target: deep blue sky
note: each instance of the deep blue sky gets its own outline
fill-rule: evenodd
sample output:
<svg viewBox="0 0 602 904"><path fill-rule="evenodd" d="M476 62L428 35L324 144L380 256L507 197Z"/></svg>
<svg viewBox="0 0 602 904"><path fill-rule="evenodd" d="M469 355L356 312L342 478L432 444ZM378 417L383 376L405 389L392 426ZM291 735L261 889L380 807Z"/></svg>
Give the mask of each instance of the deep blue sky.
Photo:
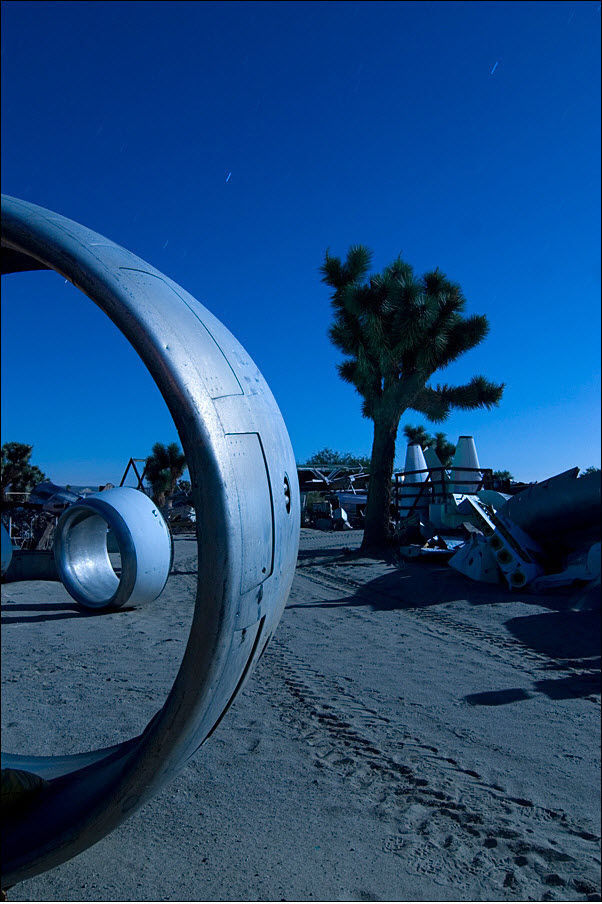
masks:
<svg viewBox="0 0 602 904"><path fill-rule="evenodd" d="M361 418L359 398L335 373L339 354L328 342L329 294L317 272L326 248L342 256L353 242L372 247L377 270L401 252L419 272L438 266L464 288L470 313L487 313L492 331L485 342L435 379L461 383L477 372L508 385L502 403L491 412L454 413L442 427L454 442L459 434L474 433L482 466L510 469L517 478L531 480L600 462L600 179L600 4L596 2L475 3L317 2L3 2L2 7L2 190L74 218L135 252L195 294L235 333L263 371L281 407L299 462L323 447L368 454L372 423ZM165 405L134 351L92 303L53 273L3 276L2 341L2 439L34 443L34 460L60 483L117 482L130 455L145 457L154 441L176 438ZM429 424L408 411L401 422Z"/></svg>

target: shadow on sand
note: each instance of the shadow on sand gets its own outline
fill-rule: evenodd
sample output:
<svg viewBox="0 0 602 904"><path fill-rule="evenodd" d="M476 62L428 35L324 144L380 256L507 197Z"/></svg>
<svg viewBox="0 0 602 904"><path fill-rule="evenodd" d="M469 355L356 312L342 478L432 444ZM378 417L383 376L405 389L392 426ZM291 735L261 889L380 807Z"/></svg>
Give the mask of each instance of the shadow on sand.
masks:
<svg viewBox="0 0 602 904"><path fill-rule="evenodd" d="M521 688L512 688L498 691L485 692L467 695L464 699L469 704L473 706L497 706L529 699L533 695Z"/></svg>
<svg viewBox="0 0 602 904"><path fill-rule="evenodd" d="M0 620L3 627L13 624L27 624L78 618L87 618L134 611L136 606L123 607L118 609L93 611L81 608L75 603L39 603L35 604L25 603L10 603L2 604L2 615ZM33 615L11 615L16 612L33 612Z"/></svg>
<svg viewBox="0 0 602 904"><path fill-rule="evenodd" d="M544 667L548 671L560 673L559 677L543 679L533 682L532 689L533 693L542 693L555 701L582 698L590 698L597 703L596 695L600 695L600 612L547 612L509 619L505 624L506 629L526 649L549 658ZM528 699L534 695L521 687L467 695L464 699L470 706L496 706Z"/></svg>
<svg viewBox="0 0 602 904"><path fill-rule="evenodd" d="M524 646L548 657L549 661L545 668L549 671L564 673L558 677L536 681L533 686L536 691L546 694L550 699L559 700L590 696L600 694L601 641L600 634L600 610L581 612L566 611L558 612L546 612L507 620L505 627Z"/></svg>
<svg viewBox="0 0 602 904"><path fill-rule="evenodd" d="M354 560L361 559L363 564L366 560L365 554L361 552L358 546L351 544L348 546L336 546L324 548L306 549L299 549L297 560L298 567L303 567L307 564L336 565L340 564L351 565L355 564ZM393 557L385 555L375 560L378 561L392 561Z"/></svg>
<svg viewBox="0 0 602 904"><path fill-rule="evenodd" d="M419 562L407 562L390 572L364 584L351 595L335 600L314 602L307 604L293 604L289 608L302 608L307 605L325 608L334 608L342 606L356 606L367 607L374 611L410 610L439 605L464 599L475 605L507 603L514 597L500 585L476 584L448 567ZM340 554L324 564L333 565L341 564L346 566L355 564L353 558L362 558L357 564L366 564L366 560L358 555L341 558ZM539 597L533 597L532 603L542 604Z"/></svg>
<svg viewBox="0 0 602 904"><path fill-rule="evenodd" d="M564 700L582 698L590 698L597 703L595 695L600 695L600 667L598 659L597 666L576 675L566 675L562 678L542 680L534 682L532 686L533 693L521 688L514 688L466 695L463 700L471 706L498 706L530 699L537 693L543 693L552 700Z"/></svg>
<svg viewBox="0 0 602 904"><path fill-rule="evenodd" d="M566 594L532 594L524 592L519 599L522 604L545 607L547 611L511 618L499 625L514 641L516 646L543 656L542 668L560 675L533 682L530 688L514 688L471 694L463 698L471 706L498 706L530 699L534 693L543 693L553 700L587 697L600 693L600 611L569 612L571 597ZM448 567L425 562L405 562L397 569L364 584L351 595L336 599L291 604L288 608L301 609L313 607L321 608L364 607L374 612L412 611L464 600L472 606L499 606L517 603L517 594L501 586L473 582ZM352 564L359 554L342 556L340 549L318 550L331 560L320 563L335 566Z"/></svg>
<svg viewBox="0 0 602 904"><path fill-rule="evenodd" d="M505 623L506 628L519 642L531 649L544 654L553 660L562 662L587 659L600 655L600 612L587 612L557 611L512 618Z"/></svg>

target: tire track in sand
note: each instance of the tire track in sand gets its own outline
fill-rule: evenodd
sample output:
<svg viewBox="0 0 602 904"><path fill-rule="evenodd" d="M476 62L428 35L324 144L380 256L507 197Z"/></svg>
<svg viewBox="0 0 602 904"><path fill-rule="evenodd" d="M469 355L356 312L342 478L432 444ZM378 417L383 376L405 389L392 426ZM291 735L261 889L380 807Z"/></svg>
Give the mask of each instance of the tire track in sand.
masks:
<svg viewBox="0 0 602 904"><path fill-rule="evenodd" d="M484 879L507 899L530 896L544 901L565 898L600 899L599 881L594 869L590 875L584 864L599 863L599 838L573 822L566 814L511 795L504 787L485 782L479 774L400 728L349 690L343 682L326 676L295 655L289 644L277 633L267 654L272 666L272 682L286 691L270 695L280 710L280 719L307 749L316 767L337 781L351 783L382 830L381 848L403 859L406 868L462 890ZM316 574L302 576L329 593L344 593L356 582ZM487 634L487 638L475 636L475 642L495 644L499 637ZM515 656L519 644L511 644ZM508 656L508 649L498 654Z"/></svg>

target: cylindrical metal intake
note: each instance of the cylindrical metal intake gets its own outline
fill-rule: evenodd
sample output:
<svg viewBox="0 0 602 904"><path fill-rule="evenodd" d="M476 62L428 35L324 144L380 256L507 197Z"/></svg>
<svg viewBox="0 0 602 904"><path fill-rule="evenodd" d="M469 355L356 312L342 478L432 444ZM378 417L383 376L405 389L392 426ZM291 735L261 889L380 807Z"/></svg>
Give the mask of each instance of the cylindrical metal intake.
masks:
<svg viewBox="0 0 602 904"><path fill-rule="evenodd" d="M169 529L155 503L141 491L120 486L91 496L65 510L58 523L54 543L54 554L59 577L70 594L80 605L90 609L119 608L126 604L142 604L153 601L162 591L169 575L172 557L172 544ZM112 530L120 553L120 574L115 572L107 546L108 529Z"/></svg>

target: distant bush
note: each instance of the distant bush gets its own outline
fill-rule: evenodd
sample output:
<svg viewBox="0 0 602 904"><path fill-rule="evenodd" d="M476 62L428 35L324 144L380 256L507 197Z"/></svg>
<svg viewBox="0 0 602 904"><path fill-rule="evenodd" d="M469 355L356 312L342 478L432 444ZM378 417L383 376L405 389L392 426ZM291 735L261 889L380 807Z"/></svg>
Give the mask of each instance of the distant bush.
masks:
<svg viewBox="0 0 602 904"><path fill-rule="evenodd" d="M2 501L6 501L6 493L10 491L24 493L29 492L40 483L47 479L45 474L36 466L29 463L34 446L15 442L8 442L1 446L0 488Z"/></svg>
<svg viewBox="0 0 602 904"><path fill-rule="evenodd" d="M368 471L370 467L370 456L359 456L348 453L341 453L328 448L324 448L310 457L301 467L314 467L330 469L338 467L346 467L351 468L360 467Z"/></svg>

